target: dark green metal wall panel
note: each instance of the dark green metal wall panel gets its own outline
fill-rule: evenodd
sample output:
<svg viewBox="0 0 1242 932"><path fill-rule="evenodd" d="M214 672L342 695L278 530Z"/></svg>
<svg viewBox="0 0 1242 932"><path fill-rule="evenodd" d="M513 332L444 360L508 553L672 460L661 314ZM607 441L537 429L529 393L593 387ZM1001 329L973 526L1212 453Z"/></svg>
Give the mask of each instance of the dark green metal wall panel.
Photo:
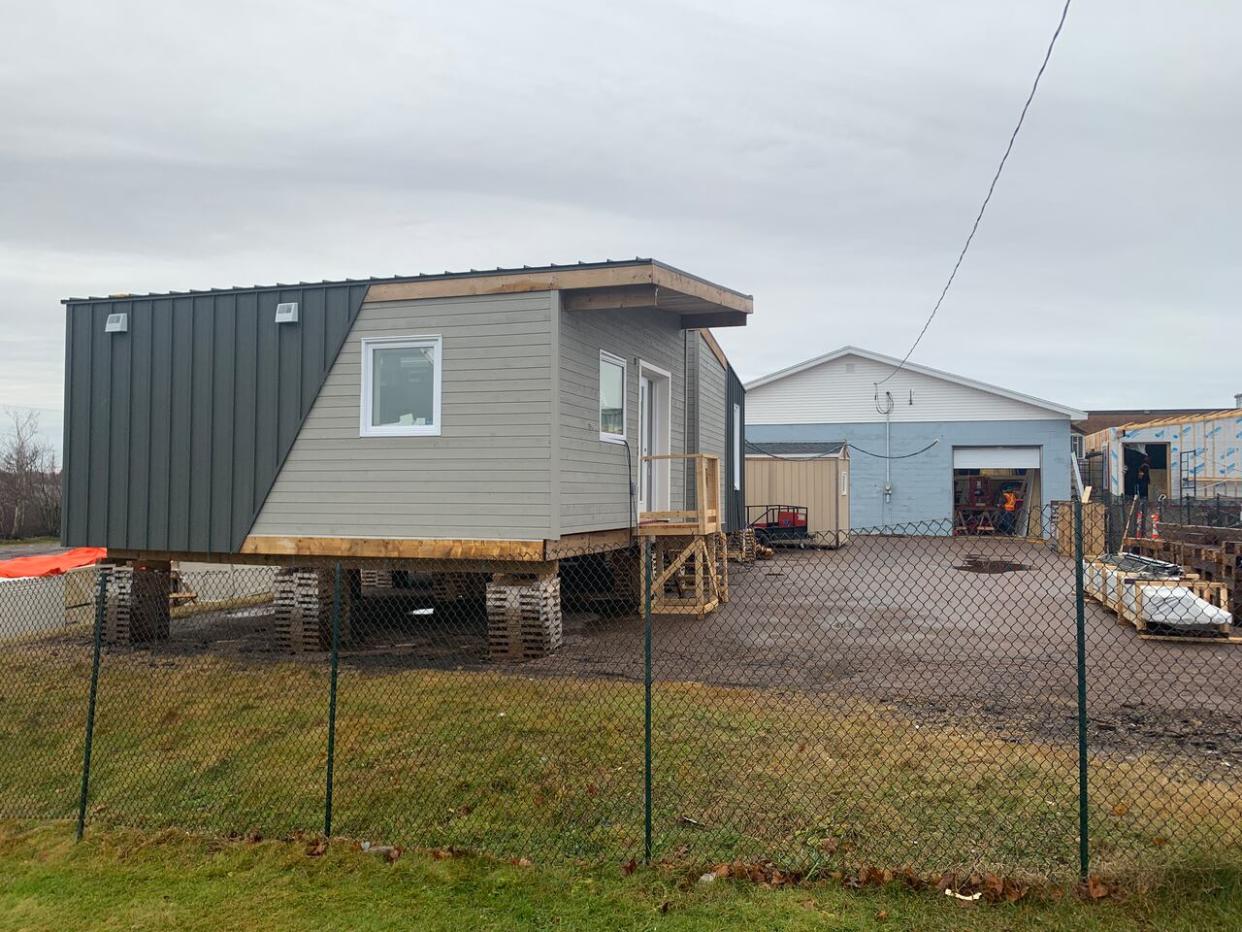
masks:
<svg viewBox="0 0 1242 932"><path fill-rule="evenodd" d="M216 553L237 552L250 529L358 313L368 287L364 282L182 295L73 302L67 304L64 463L62 538L67 545L141 550ZM298 302L299 323L276 325L274 308L281 301ZM106 334L106 316L116 312L128 313L128 333Z"/></svg>
<svg viewBox="0 0 1242 932"><path fill-rule="evenodd" d="M739 448L735 439L735 428L733 410L735 404L740 406L743 438L745 421L745 389L734 370L730 366L726 372L726 430L725 509L726 529L732 532L743 528L747 525L745 499L745 456L744 443L740 462L734 452ZM735 489L735 477L740 477L739 487Z"/></svg>

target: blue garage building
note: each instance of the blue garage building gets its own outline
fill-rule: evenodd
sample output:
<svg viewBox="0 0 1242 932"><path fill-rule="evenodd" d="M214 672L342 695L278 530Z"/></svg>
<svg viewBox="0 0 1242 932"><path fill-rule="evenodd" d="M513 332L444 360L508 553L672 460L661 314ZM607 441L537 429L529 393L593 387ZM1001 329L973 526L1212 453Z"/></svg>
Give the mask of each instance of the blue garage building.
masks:
<svg viewBox="0 0 1242 932"><path fill-rule="evenodd" d="M1069 499L1071 484L1071 422L1086 418L1082 411L909 362L893 374L900 360L856 347L845 347L748 383L746 436L750 453L762 453L764 443L844 441L851 446L850 523L854 530L920 524L931 533L963 528L974 530L996 514L1007 491L1017 497L1021 514L1012 524L1035 531L1037 515L1052 501Z"/></svg>

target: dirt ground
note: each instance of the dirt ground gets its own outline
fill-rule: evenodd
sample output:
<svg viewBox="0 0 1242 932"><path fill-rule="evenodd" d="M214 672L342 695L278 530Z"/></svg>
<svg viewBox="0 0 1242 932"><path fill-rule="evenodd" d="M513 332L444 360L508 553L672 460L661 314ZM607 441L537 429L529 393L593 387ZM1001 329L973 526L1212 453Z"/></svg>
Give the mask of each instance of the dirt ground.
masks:
<svg viewBox="0 0 1242 932"><path fill-rule="evenodd" d="M1006 539L858 537L840 551L778 551L775 560L732 569L730 603L707 617L664 616L654 619L653 668L656 678L776 689L848 703L851 697L894 704L940 725L978 721L1026 741L1032 738L1071 739L1076 733L1076 647L1073 561L1040 545ZM1087 682L1093 746L1123 751L1188 751L1242 765L1242 645L1141 641L1132 626L1118 624L1115 615L1089 600L1086 607ZM565 650L528 666L560 671L641 678L641 627L630 620L597 621L571 616ZM979 562L1025 567L994 572L976 572Z"/></svg>

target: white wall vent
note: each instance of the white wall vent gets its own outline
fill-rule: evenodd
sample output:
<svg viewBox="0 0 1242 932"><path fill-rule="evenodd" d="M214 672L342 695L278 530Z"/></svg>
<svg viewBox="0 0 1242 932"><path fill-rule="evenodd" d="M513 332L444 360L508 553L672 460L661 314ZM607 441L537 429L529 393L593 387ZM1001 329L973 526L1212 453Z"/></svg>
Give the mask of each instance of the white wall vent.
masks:
<svg viewBox="0 0 1242 932"><path fill-rule="evenodd" d="M286 323L298 323L298 302L283 302L277 304L276 308L275 321L277 324Z"/></svg>
<svg viewBox="0 0 1242 932"><path fill-rule="evenodd" d="M126 333L128 328L127 325L127 313L110 313L107 317L105 325L105 333Z"/></svg>

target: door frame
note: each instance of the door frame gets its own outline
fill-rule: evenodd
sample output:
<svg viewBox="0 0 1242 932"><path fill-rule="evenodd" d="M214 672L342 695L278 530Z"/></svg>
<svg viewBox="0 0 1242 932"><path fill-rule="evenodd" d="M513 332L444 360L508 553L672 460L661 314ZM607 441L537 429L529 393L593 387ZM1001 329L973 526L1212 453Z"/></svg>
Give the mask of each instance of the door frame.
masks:
<svg viewBox="0 0 1242 932"><path fill-rule="evenodd" d="M671 461L667 459L654 461L652 471L655 496L651 496L651 490L647 490L647 497L655 501L643 501L642 438L644 427L642 420L641 381L645 377L651 380L653 391L653 455L672 454L671 442L672 407L671 403L672 377L671 372L640 359L638 363L639 380L638 431L639 460L638 495L640 511L671 511Z"/></svg>

